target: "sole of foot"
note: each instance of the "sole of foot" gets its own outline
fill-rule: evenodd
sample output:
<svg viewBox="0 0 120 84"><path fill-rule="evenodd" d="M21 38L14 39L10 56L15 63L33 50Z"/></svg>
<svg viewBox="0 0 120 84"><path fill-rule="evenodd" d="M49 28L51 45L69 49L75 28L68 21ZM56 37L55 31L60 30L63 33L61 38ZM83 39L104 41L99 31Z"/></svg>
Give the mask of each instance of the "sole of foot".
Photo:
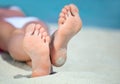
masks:
<svg viewBox="0 0 120 84"><path fill-rule="evenodd" d="M25 34L23 42L23 46L24 50L28 55L30 58L32 62L32 77L35 77L49 75L50 73L51 68L50 55L49 57L50 51L49 47L50 39L50 38L45 30L45 28L38 24L31 24L27 26L25 32Z"/></svg>
<svg viewBox="0 0 120 84"><path fill-rule="evenodd" d="M58 25L59 28L58 29L53 35L51 45L51 61L54 66L58 67L62 66L65 62L67 57L67 46L70 39L79 32L82 26L82 22L80 18L78 8L73 4L69 4L71 5L66 5L62 10L59 16Z"/></svg>

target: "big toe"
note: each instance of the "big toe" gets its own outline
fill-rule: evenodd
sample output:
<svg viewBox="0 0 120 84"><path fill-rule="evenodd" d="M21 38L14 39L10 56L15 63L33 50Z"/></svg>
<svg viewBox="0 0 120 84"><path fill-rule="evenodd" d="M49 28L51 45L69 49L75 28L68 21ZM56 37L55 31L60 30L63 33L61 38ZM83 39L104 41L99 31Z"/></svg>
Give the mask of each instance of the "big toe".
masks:
<svg viewBox="0 0 120 84"><path fill-rule="evenodd" d="M78 6L76 6L73 4L68 5L70 6L70 10L71 12L74 16L79 15L79 11L77 7Z"/></svg>

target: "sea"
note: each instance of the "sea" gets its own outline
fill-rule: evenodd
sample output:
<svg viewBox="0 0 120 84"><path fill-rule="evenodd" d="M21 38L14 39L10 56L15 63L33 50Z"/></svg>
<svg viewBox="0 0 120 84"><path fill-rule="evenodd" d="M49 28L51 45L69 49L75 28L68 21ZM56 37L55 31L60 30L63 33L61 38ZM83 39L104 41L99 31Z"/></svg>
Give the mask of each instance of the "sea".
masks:
<svg viewBox="0 0 120 84"><path fill-rule="evenodd" d="M79 13L81 17L83 24L83 26L96 26L101 28L116 29L120 29L120 0L0 0L0 7L12 6L12 5L20 7L22 11L27 15L25 16L33 16L37 17L45 22L50 23L57 23L59 16L59 14L64 6L70 4L74 4L78 7L79 11Z"/></svg>

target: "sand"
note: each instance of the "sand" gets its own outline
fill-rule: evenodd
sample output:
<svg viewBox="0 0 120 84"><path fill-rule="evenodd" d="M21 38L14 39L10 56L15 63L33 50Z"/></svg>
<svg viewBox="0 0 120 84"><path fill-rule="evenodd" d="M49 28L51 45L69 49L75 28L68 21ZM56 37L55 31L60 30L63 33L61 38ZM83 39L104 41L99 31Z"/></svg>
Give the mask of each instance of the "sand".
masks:
<svg viewBox="0 0 120 84"><path fill-rule="evenodd" d="M83 29L72 39L68 45L68 57L66 62L64 66L60 67L53 67L55 73L51 75L41 77L31 78L30 77L31 72L31 68L25 64L14 60L7 54L5 53L0 53L0 67L1 65L0 72L0 84L120 84L120 30L110 30L106 29L94 28L86 27L88 28L83 27ZM55 28L58 26L49 25L53 28Z"/></svg>

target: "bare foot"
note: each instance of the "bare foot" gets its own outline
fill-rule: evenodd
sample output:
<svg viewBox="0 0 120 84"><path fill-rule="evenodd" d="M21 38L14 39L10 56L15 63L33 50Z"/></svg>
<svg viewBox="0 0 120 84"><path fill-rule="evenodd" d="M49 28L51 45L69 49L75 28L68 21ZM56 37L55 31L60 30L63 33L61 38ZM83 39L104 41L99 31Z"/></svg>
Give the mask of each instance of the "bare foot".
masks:
<svg viewBox="0 0 120 84"><path fill-rule="evenodd" d="M31 24L27 26L25 35L23 43L23 47L25 52L29 55L32 61L32 77L34 77L46 75L50 74L51 66L51 64L49 54L50 54L49 50L49 46L50 38L45 30L41 25L37 24Z"/></svg>
<svg viewBox="0 0 120 84"><path fill-rule="evenodd" d="M71 4L72 5L68 5L63 8L61 13L60 14L59 20L58 23L59 27L57 31L54 33L53 37L52 41L53 40L51 43L52 47L51 45L51 60L52 64L58 67L63 65L65 63L67 54L67 45L69 41L74 35L78 33L82 26L82 22L79 16L78 9L75 5Z"/></svg>

